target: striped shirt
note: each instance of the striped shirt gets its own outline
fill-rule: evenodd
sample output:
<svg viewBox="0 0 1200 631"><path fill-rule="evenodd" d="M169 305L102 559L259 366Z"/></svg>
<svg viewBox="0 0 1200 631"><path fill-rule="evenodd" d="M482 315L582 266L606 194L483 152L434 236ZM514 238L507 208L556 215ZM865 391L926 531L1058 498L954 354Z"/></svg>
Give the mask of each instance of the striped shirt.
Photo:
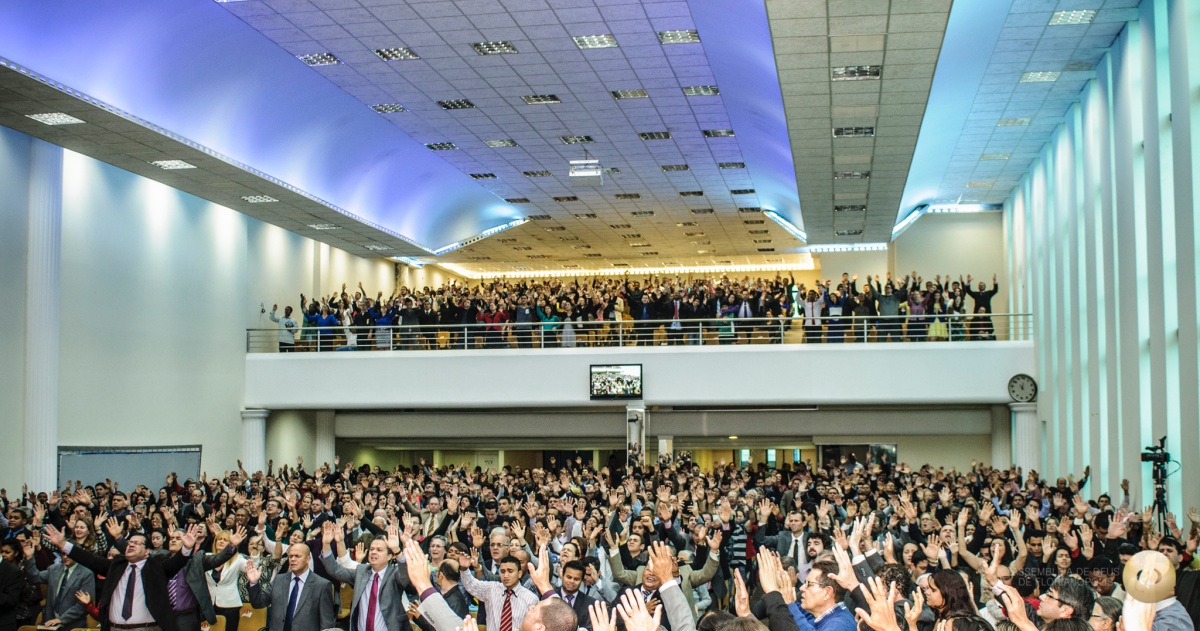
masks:
<svg viewBox="0 0 1200 631"><path fill-rule="evenodd" d="M476 578L472 572L464 572L461 576L462 584L470 594L485 604L487 617L486 624L488 631L501 631L501 618L507 591L503 584L497 581L483 581ZM527 612L540 601L540 597L519 584L514 587L511 606L512 620L512 629L516 631L520 626Z"/></svg>

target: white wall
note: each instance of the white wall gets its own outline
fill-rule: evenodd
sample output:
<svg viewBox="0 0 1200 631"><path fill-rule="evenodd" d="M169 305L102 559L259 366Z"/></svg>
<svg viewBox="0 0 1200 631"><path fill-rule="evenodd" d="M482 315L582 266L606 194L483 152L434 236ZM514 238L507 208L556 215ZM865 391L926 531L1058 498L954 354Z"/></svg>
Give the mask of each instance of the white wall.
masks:
<svg viewBox="0 0 1200 631"><path fill-rule="evenodd" d="M1003 214L998 212L960 214L932 214L923 216L904 232L891 246L894 253L893 275L901 277L914 271L930 282L938 275L949 275L956 280L960 274L965 279L969 273L976 279L985 279L990 290L992 274L997 274L1001 289L992 302L994 313L1008 313L1006 243L1003 225ZM974 302L968 299L969 308Z"/></svg>
<svg viewBox="0 0 1200 631"><path fill-rule="evenodd" d="M850 434L815 436L813 442L819 445L828 444L892 443L897 445L897 461L911 465L915 469L924 464L956 468L960 471L969 470L972 459L984 464L991 464L991 449L993 438L990 434L968 434L964 433L953 435L931 433L926 435L897 435L893 434L867 435Z"/></svg>
<svg viewBox="0 0 1200 631"><path fill-rule="evenodd" d="M436 288L453 280L460 284L472 284L472 281L444 269L433 266L427 266L419 268L401 264L397 268L397 285L419 290L424 287ZM479 284L476 280L474 284Z"/></svg>
<svg viewBox="0 0 1200 631"><path fill-rule="evenodd" d="M0 293L5 303L5 325L0 327L0 394L0 426L4 431L4 438L0 442L19 452L23 441L26 281L26 226L30 140L28 136L0 127ZM10 498L19 495L23 464L20 458L0 458L0 485L11 491Z"/></svg>

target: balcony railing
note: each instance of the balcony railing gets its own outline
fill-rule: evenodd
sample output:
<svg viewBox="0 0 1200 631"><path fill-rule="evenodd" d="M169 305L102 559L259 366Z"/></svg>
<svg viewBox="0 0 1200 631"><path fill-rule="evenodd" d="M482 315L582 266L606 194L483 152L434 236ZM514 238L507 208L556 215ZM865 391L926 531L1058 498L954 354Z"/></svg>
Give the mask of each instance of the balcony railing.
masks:
<svg viewBox="0 0 1200 631"><path fill-rule="evenodd" d="M1032 314L999 314L918 316L822 317L819 324L805 326L805 317L765 318L716 318L669 320L628 320L575 323L553 322L447 325L302 327L294 337L281 327L247 330L247 353L296 352L447 350L580 347L602 348L669 345L797 344L830 343L943 343L1032 340Z"/></svg>

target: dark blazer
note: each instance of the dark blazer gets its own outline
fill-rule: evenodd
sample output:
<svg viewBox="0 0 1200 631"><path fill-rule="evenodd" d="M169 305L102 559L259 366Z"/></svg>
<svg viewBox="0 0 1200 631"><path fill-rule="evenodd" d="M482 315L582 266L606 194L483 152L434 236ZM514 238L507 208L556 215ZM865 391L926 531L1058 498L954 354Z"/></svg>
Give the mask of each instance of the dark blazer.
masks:
<svg viewBox="0 0 1200 631"><path fill-rule="evenodd" d="M591 622L588 611L590 606L596 600L581 591L575 593L575 599L572 608L575 612L577 616L577 627L585 629L591 629ZM562 594L561 589L558 594Z"/></svg>
<svg viewBox="0 0 1200 631"><path fill-rule="evenodd" d="M236 554L237 549L228 545L222 552L215 554L208 554L196 552L191 555L185 567L186 582L197 601L200 617L210 624L216 624L216 614L209 589L205 577L205 573L221 566ZM155 556L168 556L169 552L161 551L155 553Z"/></svg>
<svg viewBox="0 0 1200 631"><path fill-rule="evenodd" d="M163 631L179 631L174 612L170 605L168 586L169 579L184 568L189 558L178 553L168 557L152 556L147 558L140 577L148 610ZM78 545L73 545L68 556L93 572L106 578L98 606L101 619L102 628L109 629L108 613L113 593L121 578L125 573L130 563L123 557L119 556L111 560L98 556Z"/></svg>
<svg viewBox="0 0 1200 631"><path fill-rule="evenodd" d="M18 628L17 621L17 608L20 603L24 579L20 570L15 566L0 559L0 631L14 631Z"/></svg>
<svg viewBox="0 0 1200 631"><path fill-rule="evenodd" d="M293 616L292 631L320 631L333 628L336 622L337 603L335 603L332 583L318 575L310 567L310 572L298 597ZM269 631L283 631L286 619L287 608L293 575L291 572L281 572L273 579L269 589L264 588L263 583L252 584L249 589L251 605L256 608L264 608L276 603L270 610L268 625Z"/></svg>
<svg viewBox="0 0 1200 631"><path fill-rule="evenodd" d="M403 601L403 592L409 583L405 566L390 564L384 570L379 587L378 604L385 622L389 631L406 631L407 614ZM361 563L353 570L340 566L334 555L321 556L321 561L329 575L339 582L351 584L353 588L349 626L350 631L359 631L357 625L360 605L363 597L370 589L373 571L368 563Z"/></svg>
<svg viewBox="0 0 1200 631"><path fill-rule="evenodd" d="M442 595L446 604L457 617L459 621L469 614L469 603L460 586L457 584L447 592ZM415 619L415 623L424 631L436 631L435 624L429 620L433 616L427 615L423 612L420 618ZM407 631L407 629L402 628L401 631Z"/></svg>
<svg viewBox="0 0 1200 631"><path fill-rule="evenodd" d="M85 591L94 598L96 593L95 584L95 574L85 566L77 565L71 573L65 588L65 602L60 603L56 600L61 582L67 569L62 563L56 563L46 570L38 570L34 559L26 559L25 569L31 583L47 585L46 600L42 620L61 619L63 629L73 629L86 627L87 610L85 606L75 598L76 591Z"/></svg>

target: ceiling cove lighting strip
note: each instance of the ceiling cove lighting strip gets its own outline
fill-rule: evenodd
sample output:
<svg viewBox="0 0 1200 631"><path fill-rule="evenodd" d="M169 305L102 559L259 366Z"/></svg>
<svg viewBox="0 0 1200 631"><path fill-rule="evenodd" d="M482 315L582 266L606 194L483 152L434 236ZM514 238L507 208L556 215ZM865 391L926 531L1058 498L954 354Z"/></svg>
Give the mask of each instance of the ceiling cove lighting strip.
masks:
<svg viewBox="0 0 1200 631"><path fill-rule="evenodd" d="M631 275L656 275L740 273L782 271L805 271L815 269L810 261L787 264L686 266L628 268L541 270L515 271L509 272L479 272L463 268L455 264L438 262L436 265L473 280L500 278L558 278L586 276L610 276L618 273L623 274L627 272Z"/></svg>
<svg viewBox="0 0 1200 631"><path fill-rule="evenodd" d="M520 218L501 225L490 228L475 236L444 246L433 251L432 253L439 256L462 248L471 245L496 234L527 223L530 219Z"/></svg>
<svg viewBox="0 0 1200 631"><path fill-rule="evenodd" d="M919 206L915 209L895 226L892 231L892 239L894 240L915 223L922 216L926 214L962 214L992 212L1000 212L1004 209L1002 204L932 204Z"/></svg>
<svg viewBox="0 0 1200 631"><path fill-rule="evenodd" d="M292 192L349 218L428 252L434 252L431 248L392 230L363 218L275 177L265 173L169 130L161 127L96 98L72 88L23 66L4 57L0 57L0 67L4 67L31 78L70 96L173 140Z"/></svg>
<svg viewBox="0 0 1200 631"><path fill-rule="evenodd" d="M763 210L762 214L769 218L785 229L790 234L798 239L807 243L807 237L806 232L796 226L774 210Z"/></svg>

